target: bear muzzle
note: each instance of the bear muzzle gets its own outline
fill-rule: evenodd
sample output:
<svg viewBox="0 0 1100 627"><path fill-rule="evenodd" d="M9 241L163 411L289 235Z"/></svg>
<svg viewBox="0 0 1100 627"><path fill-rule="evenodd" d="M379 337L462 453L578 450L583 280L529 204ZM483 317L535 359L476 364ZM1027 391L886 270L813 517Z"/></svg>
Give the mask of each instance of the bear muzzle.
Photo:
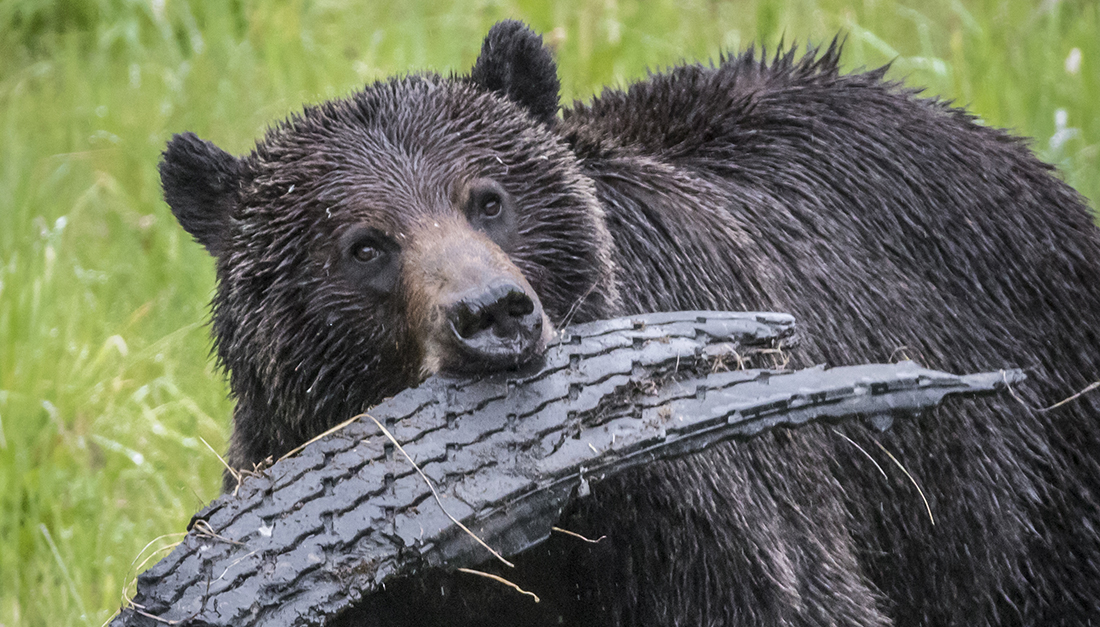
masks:
<svg viewBox="0 0 1100 627"><path fill-rule="evenodd" d="M445 337L441 343L449 348L447 357L441 364L445 370L455 370L463 372L480 372L514 368L524 365L541 355L545 348L544 328L548 326L539 299L517 282L506 278L501 278L486 286L467 291L444 307L445 323L440 331Z"/></svg>
<svg viewBox="0 0 1100 627"><path fill-rule="evenodd" d="M453 375L470 375L524 367L540 360L553 334L553 326L545 312L539 297L522 272L501 248L484 234L472 229L463 218L438 218L410 230L402 278L411 327L423 347L420 374L425 377L441 372Z"/></svg>

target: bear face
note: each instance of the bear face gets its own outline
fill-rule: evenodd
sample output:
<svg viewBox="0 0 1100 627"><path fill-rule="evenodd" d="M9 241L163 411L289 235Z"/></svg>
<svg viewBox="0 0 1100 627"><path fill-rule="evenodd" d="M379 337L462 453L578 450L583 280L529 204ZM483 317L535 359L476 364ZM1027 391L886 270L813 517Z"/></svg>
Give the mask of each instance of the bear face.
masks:
<svg viewBox="0 0 1100 627"><path fill-rule="evenodd" d="M169 145L161 168L166 196L182 225L217 258L218 286L213 315L217 351L238 401L235 432L229 464L247 469L268 456L276 456L329 427L437 371L472 372L517 366L538 357L557 323L607 316L617 310L609 237L591 183L580 175L574 156L527 108L475 83L425 74L374 85L346 100L314 107L272 130L249 156L238 159L191 135L178 135Z"/></svg>

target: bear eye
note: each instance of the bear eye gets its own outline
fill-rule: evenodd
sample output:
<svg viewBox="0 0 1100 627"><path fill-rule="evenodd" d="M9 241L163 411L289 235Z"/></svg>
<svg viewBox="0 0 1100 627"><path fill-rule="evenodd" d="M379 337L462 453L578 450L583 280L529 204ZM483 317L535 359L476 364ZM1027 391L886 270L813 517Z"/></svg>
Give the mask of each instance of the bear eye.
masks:
<svg viewBox="0 0 1100 627"><path fill-rule="evenodd" d="M469 182L465 189L464 204L461 210L472 227L486 235L506 252L516 243L518 220L519 216L516 206L516 200L496 181L486 178L479 178Z"/></svg>
<svg viewBox="0 0 1100 627"><path fill-rule="evenodd" d="M396 250L396 245L388 235L378 229L367 227L356 227L341 235L340 246L346 259L360 265L371 264L385 259Z"/></svg>
<svg viewBox="0 0 1100 627"><path fill-rule="evenodd" d="M489 179L476 179L470 183L468 188L465 212L468 218L473 221L484 219L496 219L508 212L506 194L499 184Z"/></svg>
<svg viewBox="0 0 1100 627"><path fill-rule="evenodd" d="M353 246L351 253L353 258L360 263L368 263L378 258L383 253L369 241L360 241Z"/></svg>
<svg viewBox="0 0 1100 627"><path fill-rule="evenodd" d="M500 196L494 192L486 192L480 200L480 213L486 217L495 217L499 215L501 211L502 202Z"/></svg>
<svg viewBox="0 0 1100 627"><path fill-rule="evenodd" d="M341 235L336 251L340 258L343 274L353 288L367 291L376 295L390 293L396 285L400 269L400 247L394 239L384 231L365 225L354 225Z"/></svg>

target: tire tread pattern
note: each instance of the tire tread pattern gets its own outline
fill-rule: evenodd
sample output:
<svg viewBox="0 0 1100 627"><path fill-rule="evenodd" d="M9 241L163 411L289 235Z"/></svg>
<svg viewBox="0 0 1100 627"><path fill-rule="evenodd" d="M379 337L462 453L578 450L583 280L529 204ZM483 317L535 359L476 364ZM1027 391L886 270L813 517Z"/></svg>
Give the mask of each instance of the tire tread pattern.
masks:
<svg viewBox="0 0 1100 627"><path fill-rule="evenodd" d="M503 555L512 555L544 540L568 501L586 493L587 483L659 459L687 455L721 441L750 438L768 429L857 416L912 416L940 404L946 395L974 396L992 393L1024 378L1018 370L959 376L924 369L911 362L791 371L757 366L777 359L797 339L793 318L780 313L672 312L601 321L565 328L539 368L529 373L500 373L465 382L437 376L372 408L368 413L389 431L437 488L439 503L417 470L398 452L372 419L360 419L245 480L235 494L221 496L193 517L185 541L139 577L137 595L110 624L117 627L137 625L321 625L390 579L433 567L453 568L477 565L490 557L489 551L451 521L450 513Z"/></svg>

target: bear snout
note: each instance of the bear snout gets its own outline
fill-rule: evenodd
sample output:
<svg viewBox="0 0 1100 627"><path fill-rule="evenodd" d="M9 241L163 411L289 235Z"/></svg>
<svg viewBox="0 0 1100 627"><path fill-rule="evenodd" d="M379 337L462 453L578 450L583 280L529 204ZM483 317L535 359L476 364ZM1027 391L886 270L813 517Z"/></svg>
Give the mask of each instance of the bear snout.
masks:
<svg viewBox="0 0 1100 627"><path fill-rule="evenodd" d="M453 375L478 374L526 366L541 358L553 334L553 326L546 314L539 296L518 267L500 247L484 234L472 229L465 218L437 216L407 229L409 245L405 253L402 282L410 325L422 347L421 376L426 377L441 372Z"/></svg>
<svg viewBox="0 0 1100 627"><path fill-rule="evenodd" d="M536 296L527 293L523 286L509 279L502 279L483 288L469 291L445 308L446 328L441 331L448 335L447 341L455 350L453 365L464 372L498 370L523 365L542 352L543 325L544 314Z"/></svg>

